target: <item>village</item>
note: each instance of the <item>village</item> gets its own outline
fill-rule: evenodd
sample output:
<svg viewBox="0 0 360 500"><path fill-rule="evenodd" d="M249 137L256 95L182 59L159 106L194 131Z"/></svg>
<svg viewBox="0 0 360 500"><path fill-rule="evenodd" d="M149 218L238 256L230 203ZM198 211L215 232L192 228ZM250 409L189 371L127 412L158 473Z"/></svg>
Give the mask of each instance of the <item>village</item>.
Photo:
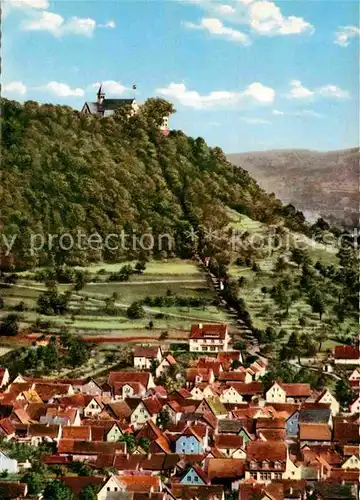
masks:
<svg viewBox="0 0 360 500"><path fill-rule="evenodd" d="M109 372L105 381L93 379L57 379L33 378L21 373L11 380L7 368L1 369L0 419L0 499L41 499L44 485L36 485L36 458L41 457L42 478L65 495L50 498L63 498L109 500L174 500L178 499L201 500L303 500L328 499L347 500L359 498L360 460L359 456L360 364L357 346L336 346L327 365L328 372L342 366L354 393L349 407L342 407L330 390L314 391L307 383L283 383L279 380L267 387L263 379L268 369L268 360L261 355L250 364L245 362L242 352L233 348L227 324L193 324L189 336L189 352L198 354L182 374L178 369L176 354L162 351L160 346L136 345L133 350L133 366L123 370ZM166 376L174 380L174 390L166 389L162 384Z"/></svg>

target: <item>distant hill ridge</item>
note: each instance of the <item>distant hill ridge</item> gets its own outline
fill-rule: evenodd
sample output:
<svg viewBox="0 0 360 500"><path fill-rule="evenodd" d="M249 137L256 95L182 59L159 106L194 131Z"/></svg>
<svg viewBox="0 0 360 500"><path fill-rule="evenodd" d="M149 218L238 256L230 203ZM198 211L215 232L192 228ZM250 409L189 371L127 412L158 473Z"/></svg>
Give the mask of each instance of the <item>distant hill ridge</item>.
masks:
<svg viewBox="0 0 360 500"><path fill-rule="evenodd" d="M359 148L325 152L302 149L259 151L235 154L229 154L228 159L233 163L247 170L257 181L262 188L269 192L273 192L285 203L292 203L307 215L315 217L322 215L333 221L345 222L350 225L357 221L359 206L359 180L360 174L359 163L360 159Z"/></svg>

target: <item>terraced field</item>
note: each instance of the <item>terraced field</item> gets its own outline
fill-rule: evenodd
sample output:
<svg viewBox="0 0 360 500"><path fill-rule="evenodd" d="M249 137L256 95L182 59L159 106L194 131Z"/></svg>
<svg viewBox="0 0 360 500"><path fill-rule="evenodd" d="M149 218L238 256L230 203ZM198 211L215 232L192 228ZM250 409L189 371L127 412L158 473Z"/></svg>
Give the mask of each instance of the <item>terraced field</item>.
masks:
<svg viewBox="0 0 360 500"><path fill-rule="evenodd" d="M2 317L21 301L25 303L27 309L22 312L21 326L25 329L33 329L37 320L50 322L51 328L55 331L65 326L73 332L91 336L136 337L151 336L155 339L167 330L169 338L178 339L184 337L184 332L188 332L192 323L199 321L210 322L231 322L232 320L222 309L210 304L205 307L145 307L145 317L138 319L128 319L126 309L134 302L143 300L147 296L151 297L171 295L185 297L206 297L210 302L217 296L209 287L205 275L195 262L176 260L165 262L151 262L147 264L145 272L140 275L132 275L129 282L106 282L110 273L117 272L125 264L101 264L91 266L85 269L104 282L90 282L79 292L72 292L69 313L63 316L42 316L36 311L38 294L46 290L45 284L32 281L28 273L21 273L21 279L12 287L4 290L6 308L1 311ZM105 300L116 293L116 302L117 314L109 316L104 313ZM63 292L71 289L71 285L58 284L58 290ZM149 331L150 320L153 324Z"/></svg>

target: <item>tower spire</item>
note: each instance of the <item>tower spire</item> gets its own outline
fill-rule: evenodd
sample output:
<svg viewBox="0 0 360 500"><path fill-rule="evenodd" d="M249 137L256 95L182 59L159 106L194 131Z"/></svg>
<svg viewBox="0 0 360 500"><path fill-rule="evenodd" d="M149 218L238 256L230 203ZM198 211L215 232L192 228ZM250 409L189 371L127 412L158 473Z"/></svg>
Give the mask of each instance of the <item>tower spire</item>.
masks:
<svg viewBox="0 0 360 500"><path fill-rule="evenodd" d="M102 103L105 98L105 94L102 89L102 84L101 82L97 93L97 102L98 104L102 104Z"/></svg>

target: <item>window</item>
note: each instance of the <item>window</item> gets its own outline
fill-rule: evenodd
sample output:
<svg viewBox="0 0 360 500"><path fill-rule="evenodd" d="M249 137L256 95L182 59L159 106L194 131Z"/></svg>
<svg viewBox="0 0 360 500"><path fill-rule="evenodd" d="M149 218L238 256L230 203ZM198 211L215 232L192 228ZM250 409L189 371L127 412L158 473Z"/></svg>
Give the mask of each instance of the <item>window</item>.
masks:
<svg viewBox="0 0 360 500"><path fill-rule="evenodd" d="M195 482L198 482L199 479L198 476L195 476L194 479Z"/></svg>
<svg viewBox="0 0 360 500"><path fill-rule="evenodd" d="M107 487L107 491L111 491L110 487Z"/></svg>
<svg viewBox="0 0 360 500"><path fill-rule="evenodd" d="M115 486L114 491L117 492L118 490L117 486L116 488Z"/></svg>

